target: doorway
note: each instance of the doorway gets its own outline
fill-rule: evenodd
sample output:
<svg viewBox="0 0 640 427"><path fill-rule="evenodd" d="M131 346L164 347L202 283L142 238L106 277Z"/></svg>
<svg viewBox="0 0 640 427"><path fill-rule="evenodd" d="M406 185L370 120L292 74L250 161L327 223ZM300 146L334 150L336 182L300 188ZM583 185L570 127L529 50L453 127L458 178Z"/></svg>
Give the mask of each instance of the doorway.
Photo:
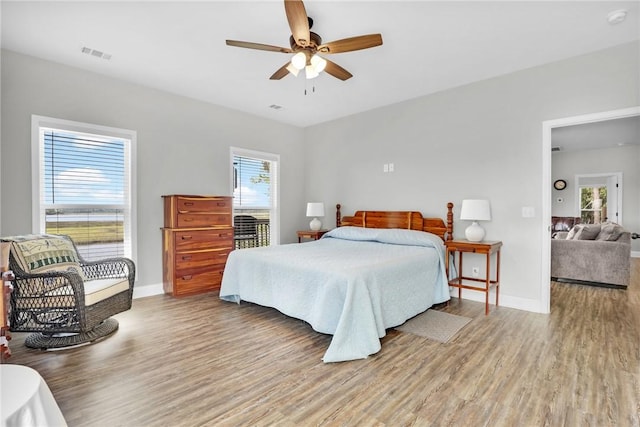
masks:
<svg viewBox="0 0 640 427"><path fill-rule="evenodd" d="M630 117L640 116L640 106L628 108L584 115L546 121L542 123L543 130L542 157L542 209L540 223L542 252L541 257L540 296L540 313L550 313L550 249L551 245L550 236L551 201L551 178L552 130L561 127L600 122Z"/></svg>

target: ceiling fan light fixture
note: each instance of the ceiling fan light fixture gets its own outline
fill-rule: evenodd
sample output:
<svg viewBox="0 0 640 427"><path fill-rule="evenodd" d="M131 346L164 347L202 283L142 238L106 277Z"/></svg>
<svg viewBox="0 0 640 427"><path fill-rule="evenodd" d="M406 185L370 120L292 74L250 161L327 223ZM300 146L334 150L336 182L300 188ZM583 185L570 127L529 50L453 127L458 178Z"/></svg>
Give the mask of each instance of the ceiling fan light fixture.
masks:
<svg viewBox="0 0 640 427"><path fill-rule="evenodd" d="M295 67L292 63L289 63L286 68L288 72L292 74L297 77L297 74L298 76L300 70Z"/></svg>
<svg viewBox="0 0 640 427"><path fill-rule="evenodd" d="M301 70L305 67L307 60L306 56L304 52L298 52L292 57L291 61L291 65L296 68L296 69Z"/></svg>
<svg viewBox="0 0 640 427"><path fill-rule="evenodd" d="M314 69L313 65L307 65L305 69L306 78L308 79L312 79L316 77L318 77L319 73Z"/></svg>
<svg viewBox="0 0 640 427"><path fill-rule="evenodd" d="M310 62L314 69L318 74L322 72L325 68L327 63L323 58L316 54L311 58Z"/></svg>

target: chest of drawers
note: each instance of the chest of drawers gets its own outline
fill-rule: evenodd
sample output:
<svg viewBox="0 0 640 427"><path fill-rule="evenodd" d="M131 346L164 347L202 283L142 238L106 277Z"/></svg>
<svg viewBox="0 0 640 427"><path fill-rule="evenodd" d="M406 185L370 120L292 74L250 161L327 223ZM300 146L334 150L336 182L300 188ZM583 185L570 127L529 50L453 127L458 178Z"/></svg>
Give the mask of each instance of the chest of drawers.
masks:
<svg viewBox="0 0 640 427"><path fill-rule="evenodd" d="M165 293L175 296L182 296L219 290L227 257L233 248L232 197L185 195L164 195L163 258L163 285Z"/></svg>

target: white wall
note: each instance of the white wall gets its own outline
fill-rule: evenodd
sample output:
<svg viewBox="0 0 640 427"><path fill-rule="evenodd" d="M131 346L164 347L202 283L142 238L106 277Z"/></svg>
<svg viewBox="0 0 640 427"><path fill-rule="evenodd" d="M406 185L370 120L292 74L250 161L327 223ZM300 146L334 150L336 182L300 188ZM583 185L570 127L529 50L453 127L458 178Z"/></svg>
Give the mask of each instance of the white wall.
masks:
<svg viewBox="0 0 640 427"><path fill-rule="evenodd" d="M30 123L32 114L135 130L137 134L137 229L138 233L137 288L162 283L162 250L160 229L163 225L162 194L197 194L230 195L229 146L281 154L281 229L283 242L293 242L296 237L296 223L304 208L303 163L302 130L239 112L140 86L126 83L81 70L3 50L2 55L2 137L1 156L2 220L0 236L31 232L31 182Z"/></svg>
<svg viewBox="0 0 640 427"><path fill-rule="evenodd" d="M346 215L358 209L418 210L434 216L445 216L447 201L456 203L456 218L462 198L482 197L491 200L493 219L485 224L488 239L503 240L501 304L541 312L541 283L548 280L541 275L542 231L550 219L541 217L542 191L542 121L640 105L639 43L633 43L453 89L304 129L284 125L229 110L10 52L2 51L2 225L1 234L30 232L31 195L29 130L31 113L136 130L138 134L138 244L139 286L161 282L161 194L189 192L194 193L228 194L228 149L230 145L282 154L282 242L294 241L296 228L305 227L304 207L307 200L323 201L329 206L340 202ZM535 207L535 218L521 218L523 206ZM456 238L461 237L467 224L456 219ZM393 162L396 168L394 173L382 173L382 164ZM332 227L333 216L328 212L323 222ZM470 291L462 295L471 298L481 297Z"/></svg>
<svg viewBox="0 0 640 427"><path fill-rule="evenodd" d="M346 215L357 209L380 209L417 210L436 216L444 216L446 202L451 201L456 205L455 237L463 237L467 223L458 220L461 200L465 198L488 198L492 205L492 220L484 224L488 240L503 240L500 301L505 305L533 310L541 310L541 276L542 228L549 225L550 219L541 217L542 191L542 121L640 105L638 42L606 50L476 83L319 125L306 129L307 140L306 165L308 170L307 195L329 204L342 203ZM524 206L535 207L535 218L523 218L521 213ZM396 172L383 174L383 164L394 162ZM463 296L482 297L468 290ZM483 264L478 259L465 264L470 268L472 263Z"/></svg>
<svg viewBox="0 0 640 427"><path fill-rule="evenodd" d="M623 191L622 204L622 226L633 232L640 232L640 190L640 146L625 146L606 149L563 152L555 152L552 156L552 181L559 179L564 179L568 182L567 189L561 191L553 190L552 207L552 214L558 216L578 216L576 197L576 187L575 176L579 174L613 173L622 172ZM640 251L640 241L632 239L632 251ZM556 202L558 197L564 199L562 203Z"/></svg>

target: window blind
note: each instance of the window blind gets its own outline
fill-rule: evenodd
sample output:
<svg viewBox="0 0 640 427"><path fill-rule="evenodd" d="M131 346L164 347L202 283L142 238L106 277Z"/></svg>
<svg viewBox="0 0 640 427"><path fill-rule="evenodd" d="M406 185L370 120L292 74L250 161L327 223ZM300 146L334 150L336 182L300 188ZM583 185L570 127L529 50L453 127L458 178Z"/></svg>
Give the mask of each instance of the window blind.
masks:
<svg viewBox="0 0 640 427"><path fill-rule="evenodd" d="M95 134L76 132L62 129L40 128L41 138L41 181L40 208L44 226L44 232L58 234L67 234L74 240L82 256L89 261L114 256L131 256L130 165L130 140Z"/></svg>
<svg viewBox="0 0 640 427"><path fill-rule="evenodd" d="M275 184L272 172L272 162L268 160L241 156L233 156L234 177L234 208L240 209L241 208L268 209L272 208L273 192L271 186Z"/></svg>

